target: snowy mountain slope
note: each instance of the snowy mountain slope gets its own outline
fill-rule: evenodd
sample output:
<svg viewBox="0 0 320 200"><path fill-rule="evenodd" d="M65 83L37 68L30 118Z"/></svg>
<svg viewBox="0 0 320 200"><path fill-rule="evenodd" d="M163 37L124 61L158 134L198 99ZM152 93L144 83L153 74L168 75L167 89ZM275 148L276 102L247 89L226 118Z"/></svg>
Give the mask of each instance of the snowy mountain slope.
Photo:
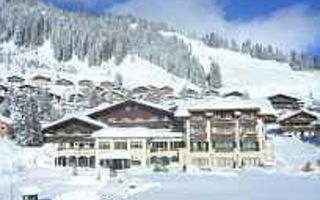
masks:
<svg viewBox="0 0 320 200"><path fill-rule="evenodd" d="M135 87L151 85L158 87L169 86L173 87L176 91L180 91L185 84L190 88L197 90L200 88L199 87L182 78L176 76L168 72L162 68L134 54L127 55L119 65L115 65L115 59L113 58L99 66L88 66L88 64L74 57L69 61L61 63L53 57L53 51L49 41L47 41L41 46L34 50L19 48L11 42L1 44L2 51L7 54L11 54L12 63L8 66L4 63L0 63L1 71L0 78L4 79L8 76L15 74L19 74L27 78L33 75L38 74L46 75L55 79L65 78L71 80L76 83L80 80L88 79L94 81L97 85L101 82L107 80L114 81L117 74L121 74L123 81L125 87L131 89ZM38 62L37 65L46 66L42 68L30 66L26 67L21 67L25 63L29 63L33 61Z"/></svg>
<svg viewBox="0 0 320 200"><path fill-rule="evenodd" d="M205 45L203 42L185 37L181 34L174 32L161 32L162 35L169 37L176 37L184 42L189 46L192 53L199 61L207 73L209 72L211 62L214 61L220 65L223 84L222 91L232 90L249 91L250 96L261 97L271 95L277 93L285 93L298 96L299 97L307 97L311 92L316 97L320 98L320 77L313 73L309 72L301 72L293 71L287 63L282 63L274 61L262 60L256 59L249 56L228 50L222 49L211 48Z"/></svg>

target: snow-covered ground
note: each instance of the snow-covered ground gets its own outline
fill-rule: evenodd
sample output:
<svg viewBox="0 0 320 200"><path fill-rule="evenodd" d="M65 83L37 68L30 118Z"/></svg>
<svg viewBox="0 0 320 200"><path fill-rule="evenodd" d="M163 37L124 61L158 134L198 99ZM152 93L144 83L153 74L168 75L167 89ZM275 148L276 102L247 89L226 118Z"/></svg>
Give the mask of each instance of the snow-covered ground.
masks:
<svg viewBox="0 0 320 200"><path fill-rule="evenodd" d="M170 169L168 173L155 173L150 169L133 169L120 174L118 178L111 181L99 181L96 171L81 171L78 176L73 176L73 169L61 169L52 167L52 155L50 145L42 148L20 148L9 142L0 142L0 200L10 199L12 193L14 197L13 200L19 199L19 188L26 185L40 187L40 198L51 198L55 200L77 200L88 199L92 200L117 199L137 199L141 200L154 199L166 199L170 200L181 199L189 200L194 199L208 200L215 199L238 199L242 200L255 199L267 200L272 199L315 200L319 198L320 170L310 173L304 173L299 170L308 161L312 161L312 166L316 168L316 160L320 159L320 148L309 144L303 143L296 138L270 136L269 141L275 150L277 167L265 169L258 168L237 170L231 169L215 169L211 171L201 171L188 169L187 173L180 172L179 168Z"/></svg>

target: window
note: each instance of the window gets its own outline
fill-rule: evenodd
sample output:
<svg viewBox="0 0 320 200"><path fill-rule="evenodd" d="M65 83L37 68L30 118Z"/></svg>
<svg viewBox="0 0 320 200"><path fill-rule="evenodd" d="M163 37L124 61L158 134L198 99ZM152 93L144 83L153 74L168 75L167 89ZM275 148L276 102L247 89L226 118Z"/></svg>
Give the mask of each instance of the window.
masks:
<svg viewBox="0 0 320 200"><path fill-rule="evenodd" d="M127 150L127 142L115 142L114 146L115 144L115 149L120 150Z"/></svg>
<svg viewBox="0 0 320 200"><path fill-rule="evenodd" d="M129 112L133 109L129 106L127 106L126 108L125 106L125 111Z"/></svg>
<svg viewBox="0 0 320 200"><path fill-rule="evenodd" d="M244 133L248 132L251 133L256 131L256 129L255 125L245 124L242 126L242 129Z"/></svg>
<svg viewBox="0 0 320 200"><path fill-rule="evenodd" d="M137 141L135 142L131 142L130 147L132 149L142 149L142 142Z"/></svg>
<svg viewBox="0 0 320 200"><path fill-rule="evenodd" d="M95 143L89 143L89 148L93 149L95 145L93 144Z"/></svg>
<svg viewBox="0 0 320 200"><path fill-rule="evenodd" d="M167 143L165 142L153 142L152 145L153 148L160 149L166 149L167 147Z"/></svg>
<svg viewBox="0 0 320 200"><path fill-rule="evenodd" d="M84 148L84 143L79 143L79 147L80 149Z"/></svg>
<svg viewBox="0 0 320 200"><path fill-rule="evenodd" d="M204 134L205 132L206 126L206 122L204 121L191 121L190 126L190 130L191 134Z"/></svg>
<svg viewBox="0 0 320 200"><path fill-rule="evenodd" d="M108 142L99 142L99 149L110 149L110 143Z"/></svg>
<svg viewBox="0 0 320 200"><path fill-rule="evenodd" d="M6 127L5 126L1 126L1 130L6 130Z"/></svg>
<svg viewBox="0 0 320 200"><path fill-rule="evenodd" d="M245 140L241 142L241 150L246 151L258 151L259 149L259 143L256 141Z"/></svg>
<svg viewBox="0 0 320 200"><path fill-rule="evenodd" d="M72 141L69 145L70 149L73 149L74 147L74 143Z"/></svg>
<svg viewBox="0 0 320 200"><path fill-rule="evenodd" d="M200 151L208 151L208 142L202 142L198 141L200 142L191 142L190 147L191 147L191 151L193 152Z"/></svg>
<svg viewBox="0 0 320 200"><path fill-rule="evenodd" d="M139 160L131 160L131 164L137 166L141 165L141 161Z"/></svg>
<svg viewBox="0 0 320 200"><path fill-rule="evenodd" d="M231 133L235 131L235 124L231 123L225 123L221 124L214 124L212 127L212 132L215 131L215 133Z"/></svg>
<svg viewBox="0 0 320 200"><path fill-rule="evenodd" d="M233 150L235 147L236 146L235 141L229 140L225 140L227 141L218 141L213 143L213 148L215 148L217 152L224 152L233 151Z"/></svg>
<svg viewBox="0 0 320 200"><path fill-rule="evenodd" d="M170 143L171 149L175 150L181 148L185 147L184 146L184 142L182 141L178 141L180 142L172 142Z"/></svg>

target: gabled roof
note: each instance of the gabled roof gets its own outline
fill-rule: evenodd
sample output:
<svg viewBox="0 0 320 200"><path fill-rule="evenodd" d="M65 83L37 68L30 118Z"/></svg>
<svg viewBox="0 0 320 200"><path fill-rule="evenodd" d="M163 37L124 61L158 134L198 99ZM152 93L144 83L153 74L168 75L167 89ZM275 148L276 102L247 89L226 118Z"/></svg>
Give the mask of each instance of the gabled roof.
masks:
<svg viewBox="0 0 320 200"><path fill-rule="evenodd" d="M244 93L237 91L232 91L227 93L226 93L222 96L224 97L235 96L240 97L244 96Z"/></svg>
<svg viewBox="0 0 320 200"><path fill-rule="evenodd" d="M103 112L111 108L119 105L124 104L128 102L133 102L137 104L143 105L149 107L159 110L161 110L168 113L172 113L172 111L165 107L160 105L145 101L141 100L133 100L129 99L131 100L127 100L114 104L103 104L95 108L91 109L87 112L86 113L87 116L91 116L97 113Z"/></svg>
<svg viewBox="0 0 320 200"><path fill-rule="evenodd" d="M302 110L292 111L294 112L289 112L281 116L278 121L281 122L296 116L302 113L304 113L316 119L320 119L320 113L315 112L304 109L300 109Z"/></svg>
<svg viewBox="0 0 320 200"><path fill-rule="evenodd" d="M62 124L71 120L74 119L91 124L98 127L103 128L105 128L109 126L103 123L90 118L86 116L73 114L69 114L71 115L67 115L61 119L55 121L44 125L42 126L42 130L45 130L56 126L60 124Z"/></svg>
<svg viewBox="0 0 320 200"><path fill-rule="evenodd" d="M279 97L285 98L288 99L295 101L297 101L301 100L295 97L284 94L277 94L275 95L269 96L268 98L269 100L272 99Z"/></svg>
<svg viewBox="0 0 320 200"><path fill-rule="evenodd" d="M72 86L75 84L70 80L62 78L63 79L60 79L56 80L56 85Z"/></svg>

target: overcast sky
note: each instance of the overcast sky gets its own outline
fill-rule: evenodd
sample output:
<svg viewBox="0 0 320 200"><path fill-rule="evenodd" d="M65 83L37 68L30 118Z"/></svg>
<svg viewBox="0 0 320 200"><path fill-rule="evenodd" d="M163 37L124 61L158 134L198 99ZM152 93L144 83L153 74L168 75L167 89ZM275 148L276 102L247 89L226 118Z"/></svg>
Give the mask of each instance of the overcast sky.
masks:
<svg viewBox="0 0 320 200"><path fill-rule="evenodd" d="M320 0L41 0L66 9L79 9L90 12L102 13L109 12L114 12L122 14L130 14L151 20L166 22L173 26L183 30L194 32L204 32L215 31L230 38L234 38L240 41L249 38L254 41L266 44L273 44L285 50L295 49L315 54L320 54Z"/></svg>

